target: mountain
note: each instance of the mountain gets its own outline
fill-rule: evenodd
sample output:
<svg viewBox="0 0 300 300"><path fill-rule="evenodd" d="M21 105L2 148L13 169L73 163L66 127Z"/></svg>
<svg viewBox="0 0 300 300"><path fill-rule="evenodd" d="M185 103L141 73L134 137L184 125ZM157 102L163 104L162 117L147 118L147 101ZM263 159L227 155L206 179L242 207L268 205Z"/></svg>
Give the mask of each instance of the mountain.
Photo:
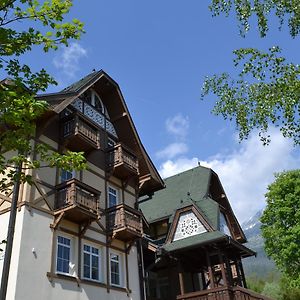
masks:
<svg viewBox="0 0 300 300"><path fill-rule="evenodd" d="M248 242L244 245L253 250L257 253L256 257L250 257L243 260L243 264L246 275L258 278L265 279L272 273L279 273L273 261L268 258L264 250L264 241L261 234L261 226L260 217L262 216L263 210L259 210L253 217L251 217L248 221L244 222L241 226L246 236L248 241Z"/></svg>

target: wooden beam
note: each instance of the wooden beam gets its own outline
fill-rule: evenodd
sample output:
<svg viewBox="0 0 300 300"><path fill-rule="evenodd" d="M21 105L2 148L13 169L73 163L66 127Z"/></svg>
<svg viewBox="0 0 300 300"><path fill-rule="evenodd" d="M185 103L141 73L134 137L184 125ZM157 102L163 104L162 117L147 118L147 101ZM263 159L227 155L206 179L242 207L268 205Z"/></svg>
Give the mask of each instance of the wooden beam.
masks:
<svg viewBox="0 0 300 300"><path fill-rule="evenodd" d="M62 211L57 218L56 217L53 224L50 224L50 228L54 229L54 230L56 229L63 218L65 214L65 211Z"/></svg>
<svg viewBox="0 0 300 300"><path fill-rule="evenodd" d="M208 270L209 279L211 284L211 288L214 288L215 287L214 276L212 269L211 261L208 253L206 249L206 258L207 262Z"/></svg>

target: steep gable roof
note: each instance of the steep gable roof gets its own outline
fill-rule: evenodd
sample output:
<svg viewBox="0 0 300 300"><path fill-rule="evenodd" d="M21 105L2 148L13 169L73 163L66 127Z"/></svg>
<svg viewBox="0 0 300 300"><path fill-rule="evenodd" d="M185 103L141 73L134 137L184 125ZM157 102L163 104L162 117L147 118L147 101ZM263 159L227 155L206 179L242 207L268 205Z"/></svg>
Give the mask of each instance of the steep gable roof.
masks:
<svg viewBox="0 0 300 300"><path fill-rule="evenodd" d="M200 211L204 214L208 221L214 228L215 230L219 230L220 210L225 210L230 224L234 231L234 235L242 242L246 241L244 234L234 214L218 177L214 171L205 167L199 166L189 170L165 179L166 188L155 193L152 198L140 201L139 205L148 222L153 223L167 218L169 223L172 223L176 211L192 203L198 207Z"/></svg>
<svg viewBox="0 0 300 300"><path fill-rule="evenodd" d="M68 87L57 93L38 95L37 98L49 102L49 111L56 114L61 112L76 99L89 88L93 88L100 96L105 105L118 136L122 142L136 153L139 161L140 173L140 195L143 195L151 193L164 187L164 183L147 153L139 137L118 84L106 73L102 70L94 71Z"/></svg>
<svg viewBox="0 0 300 300"><path fill-rule="evenodd" d="M149 223L157 221L156 220L168 218L173 215L174 211L178 208L182 207L186 201L192 200L196 202L203 199L208 193L210 173L210 169L202 167L197 167L184 172L165 179L166 188L154 194L152 198L146 201L140 202L140 207Z"/></svg>

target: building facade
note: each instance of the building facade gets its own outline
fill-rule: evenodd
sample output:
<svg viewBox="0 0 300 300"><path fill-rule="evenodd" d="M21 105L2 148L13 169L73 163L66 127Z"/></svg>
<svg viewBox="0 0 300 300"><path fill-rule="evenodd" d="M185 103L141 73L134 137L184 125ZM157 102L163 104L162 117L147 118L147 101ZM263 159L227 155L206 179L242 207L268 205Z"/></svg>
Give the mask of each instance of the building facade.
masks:
<svg viewBox="0 0 300 300"><path fill-rule="evenodd" d="M143 286L139 280L142 269L140 261L141 244L139 241L143 234L143 225L145 221L137 206L137 199L143 195L150 194L163 187L163 182L147 154L139 138L118 85L103 70L92 73L60 92L38 96L40 100L48 101L49 109L37 122L35 142L45 144L52 150L62 153L68 150L75 151L84 151L87 162L87 169L78 172L47 168L28 171L28 175L32 175L33 185L23 184L20 189L14 242L7 294L7 299L81 299L141 299ZM11 193L0 195L0 239L6 239L11 199ZM4 261L0 260L0 269Z"/></svg>
<svg viewBox="0 0 300 300"><path fill-rule="evenodd" d="M147 300L260 300L268 298L248 290L242 263L243 258L255 255L253 251L244 246L246 238L232 210L224 190L216 173L208 168L200 166L166 179L165 182L166 188L155 192L153 196L140 198L139 206L149 225L145 233L143 244L144 280Z"/></svg>

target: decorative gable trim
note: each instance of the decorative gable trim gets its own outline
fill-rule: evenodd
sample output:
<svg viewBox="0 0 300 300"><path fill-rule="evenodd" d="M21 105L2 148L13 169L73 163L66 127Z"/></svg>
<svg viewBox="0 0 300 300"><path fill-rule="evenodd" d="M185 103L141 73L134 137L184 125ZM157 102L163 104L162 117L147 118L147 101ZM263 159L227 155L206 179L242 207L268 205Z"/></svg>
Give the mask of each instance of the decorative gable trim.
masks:
<svg viewBox="0 0 300 300"><path fill-rule="evenodd" d="M179 221L182 214L190 212L194 214L199 221L203 226L206 232L213 231L214 231L214 229L206 219L200 210L193 204L179 209L175 212L175 215L171 226L166 240L166 243L170 243L173 241L176 231L178 225L178 221Z"/></svg>

